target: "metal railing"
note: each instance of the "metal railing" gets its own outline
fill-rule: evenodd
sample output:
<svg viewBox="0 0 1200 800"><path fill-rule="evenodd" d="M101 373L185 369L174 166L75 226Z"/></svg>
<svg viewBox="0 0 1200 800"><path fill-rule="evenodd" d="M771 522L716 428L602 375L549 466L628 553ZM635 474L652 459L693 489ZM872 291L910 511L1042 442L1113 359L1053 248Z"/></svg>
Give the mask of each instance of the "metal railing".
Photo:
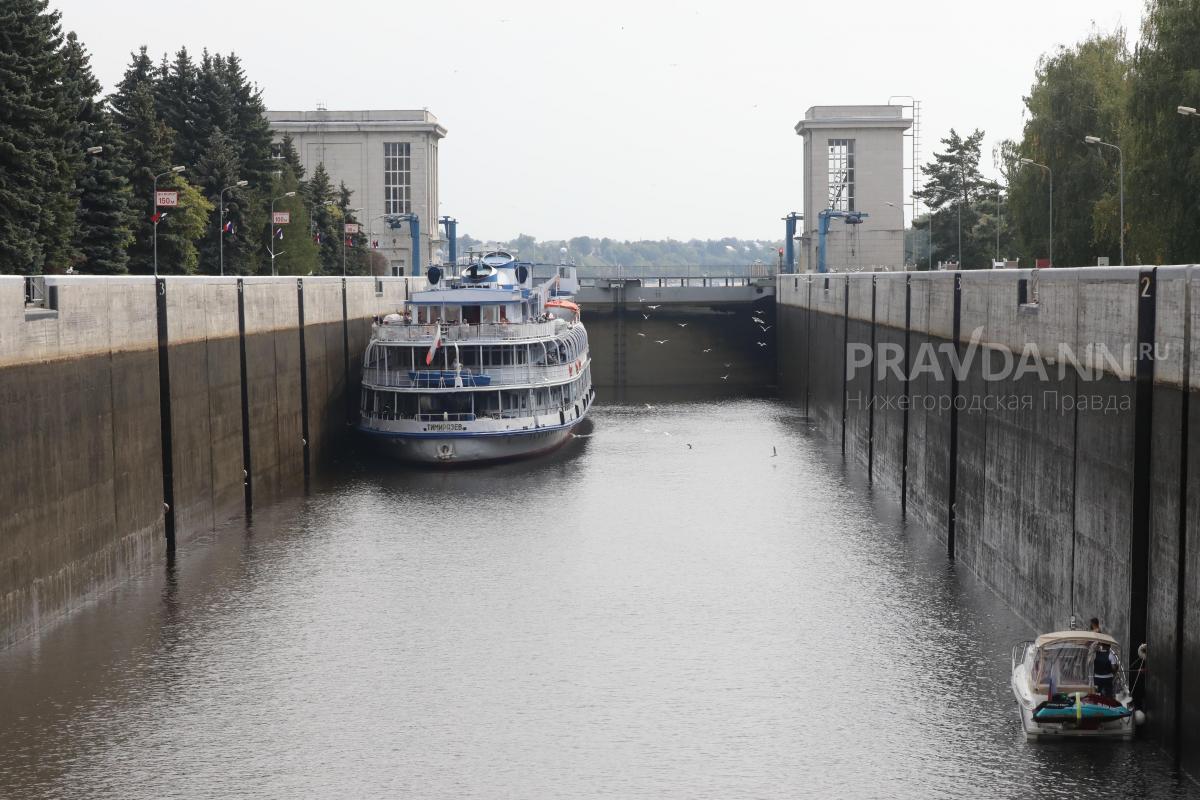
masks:
<svg viewBox="0 0 1200 800"><path fill-rule="evenodd" d="M481 342L485 340L507 341L516 340L549 338L553 336L555 329L555 322L538 323L495 323L446 325L442 326L442 342ZM374 332L376 340L386 342L428 342L432 340L437 331L437 325L401 324L375 325Z"/></svg>
<svg viewBox="0 0 1200 800"><path fill-rule="evenodd" d="M538 385L570 382L578 373L573 364L547 366L523 365L500 367L486 367L480 370L470 370L464 369L462 373L464 388L479 388L484 389L516 385ZM368 367L363 370L362 382L367 385L383 388L456 388L455 378L446 376L447 370L420 370ZM475 376L488 376L491 382L485 386L471 383Z"/></svg>

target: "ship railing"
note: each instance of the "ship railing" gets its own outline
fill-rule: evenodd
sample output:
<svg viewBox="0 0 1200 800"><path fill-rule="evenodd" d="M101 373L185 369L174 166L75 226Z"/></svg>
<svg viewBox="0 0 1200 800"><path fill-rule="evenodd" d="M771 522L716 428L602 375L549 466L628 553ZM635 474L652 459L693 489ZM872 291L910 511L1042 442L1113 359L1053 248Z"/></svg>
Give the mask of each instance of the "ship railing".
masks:
<svg viewBox="0 0 1200 800"><path fill-rule="evenodd" d="M488 389L501 386L522 385L554 384L569 381L578 374L573 363L563 365L541 366L527 365L503 367L465 368L462 372L464 388ZM453 388L456 384L455 379L445 373L452 371L443 368L426 370L398 369L375 367L368 367L363 370L362 382L371 386L390 388ZM472 379L477 376L488 376L491 382L485 386L473 383ZM416 381L409 373L416 373Z"/></svg>
<svg viewBox="0 0 1200 800"><path fill-rule="evenodd" d="M476 342L484 340L507 340L549 338L554 335L556 325L552 322L540 323L492 323L470 324L442 324L442 341L447 342ZM374 334L377 341L392 342L430 342L436 334L438 326L434 324L425 325L397 323L399 324L375 325Z"/></svg>

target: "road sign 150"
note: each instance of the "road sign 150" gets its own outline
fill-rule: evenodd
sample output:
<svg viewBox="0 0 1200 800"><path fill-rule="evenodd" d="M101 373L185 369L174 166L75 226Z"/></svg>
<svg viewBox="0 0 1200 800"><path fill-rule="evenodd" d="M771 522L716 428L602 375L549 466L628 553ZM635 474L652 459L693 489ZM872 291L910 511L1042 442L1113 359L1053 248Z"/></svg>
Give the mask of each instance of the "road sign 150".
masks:
<svg viewBox="0 0 1200 800"><path fill-rule="evenodd" d="M277 211L273 213L273 224L281 225L290 224L290 211Z"/></svg>
<svg viewBox="0 0 1200 800"><path fill-rule="evenodd" d="M350 234L356 234L360 232L360 225L357 223L345 223L345 233Z"/></svg>
<svg viewBox="0 0 1200 800"><path fill-rule="evenodd" d="M156 191L156 198L155 202L157 207L178 207L178 191L172 190L163 190L161 191Z"/></svg>

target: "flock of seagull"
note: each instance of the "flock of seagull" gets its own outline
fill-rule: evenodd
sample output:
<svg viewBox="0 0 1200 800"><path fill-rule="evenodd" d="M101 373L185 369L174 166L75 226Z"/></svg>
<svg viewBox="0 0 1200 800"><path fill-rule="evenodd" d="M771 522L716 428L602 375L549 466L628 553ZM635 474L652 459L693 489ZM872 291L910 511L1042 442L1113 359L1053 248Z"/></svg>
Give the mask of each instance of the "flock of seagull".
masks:
<svg viewBox="0 0 1200 800"><path fill-rule="evenodd" d="M764 334L774 326L766 324L764 319L758 316L764 312L758 309L753 309L752 322L759 327ZM660 308L662 304L646 304L644 298L639 297L638 302L644 304L646 309L654 311ZM661 340L657 339L651 340L660 346L672 341L668 338ZM683 330L690 324L684 321L675 323ZM644 320L651 320L651 314L641 311ZM755 341L758 347L767 347L767 343L763 341ZM646 339L647 333L638 331L636 335ZM709 353L714 349L710 347L702 349L703 354ZM730 374L719 376L722 381L728 380ZM730 368L733 363L724 363L724 368Z"/></svg>

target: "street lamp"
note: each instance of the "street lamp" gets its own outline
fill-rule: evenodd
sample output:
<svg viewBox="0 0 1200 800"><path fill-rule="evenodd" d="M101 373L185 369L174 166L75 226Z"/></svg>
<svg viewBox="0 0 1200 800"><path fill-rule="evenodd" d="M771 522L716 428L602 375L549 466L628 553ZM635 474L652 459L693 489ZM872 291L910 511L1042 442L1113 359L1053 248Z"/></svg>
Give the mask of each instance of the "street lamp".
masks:
<svg viewBox="0 0 1200 800"><path fill-rule="evenodd" d="M185 166L180 165L172 167L168 170L154 176L153 181L153 189L152 204L153 214L152 218L153 226L153 259L154 275L158 277L157 256L157 229L159 221L157 197L157 183L160 178L168 175L181 173L185 170Z"/></svg>
<svg viewBox="0 0 1200 800"><path fill-rule="evenodd" d="M1001 190L998 186L996 193L997 223L996 236L996 251L995 262L1000 261L1000 239L1002 223Z"/></svg>
<svg viewBox="0 0 1200 800"><path fill-rule="evenodd" d="M1119 146L1104 141L1094 136L1087 136L1083 139L1087 144L1104 146L1114 149L1118 152L1119 166L1119 192L1120 214L1120 254L1121 266L1125 266L1124 240L1125 236L1124 213L1124 189L1123 152Z"/></svg>
<svg viewBox="0 0 1200 800"><path fill-rule="evenodd" d="M1051 266L1054 266L1053 251L1053 173L1050 167L1027 158L1022 158L1018 161L1024 165L1034 166L1045 170L1049 178L1049 261Z"/></svg>
<svg viewBox="0 0 1200 800"><path fill-rule="evenodd" d="M223 267L223 245L225 232L224 229L225 222L224 197L227 192L235 188L240 188L248 186L248 180L239 180L234 185L223 188L220 192L219 197L220 202L219 227L220 275L223 276L224 272Z"/></svg>
<svg viewBox="0 0 1200 800"><path fill-rule="evenodd" d="M275 264L275 260L278 256L283 254L283 250L277 253L272 249L275 236L274 207L277 200L296 196L296 191L290 191L272 198L271 203L268 252L271 260L271 268L272 276L276 276Z"/></svg>
<svg viewBox="0 0 1200 800"><path fill-rule="evenodd" d="M1193 107L1185 106L1177 106L1177 111L1180 115L1187 116L1200 116L1200 111Z"/></svg>
<svg viewBox="0 0 1200 800"><path fill-rule="evenodd" d="M904 234L904 213L902 208L895 203L890 201L885 201L886 206L899 210L901 218L900 225L900 229L903 238ZM904 259L904 267L907 272L907 241L903 241ZM916 259L916 255L915 240L914 241L914 264Z"/></svg>
<svg viewBox="0 0 1200 800"><path fill-rule="evenodd" d="M355 208L351 209L347 208L345 212L345 216L343 218L343 230L342 234L343 248L343 277L346 277L347 273L347 254L346 239L347 235L346 226L348 217L352 214L364 210L361 208Z"/></svg>
<svg viewBox="0 0 1200 800"><path fill-rule="evenodd" d="M103 146L94 146L86 148L85 152L90 155L97 155L103 152Z"/></svg>

